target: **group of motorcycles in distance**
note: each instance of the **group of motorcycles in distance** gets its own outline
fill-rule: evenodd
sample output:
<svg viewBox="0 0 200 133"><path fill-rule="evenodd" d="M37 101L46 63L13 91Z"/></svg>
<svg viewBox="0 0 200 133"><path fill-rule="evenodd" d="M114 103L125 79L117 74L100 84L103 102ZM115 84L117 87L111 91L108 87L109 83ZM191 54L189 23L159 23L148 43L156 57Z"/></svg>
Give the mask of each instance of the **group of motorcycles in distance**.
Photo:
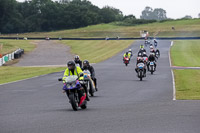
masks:
<svg viewBox="0 0 200 133"><path fill-rule="evenodd" d="M137 74L137 76L141 82L143 78L147 76L146 75L147 69L152 75L156 70L156 63L159 57L160 57L160 52L158 48L157 50L158 43L156 39L154 39L153 42L148 40L145 40L144 45L143 44L141 45L140 46L139 52L137 54L137 59L136 66L135 70ZM132 56L132 50L130 49L125 53L123 57L123 61L126 67L129 63ZM149 47L149 56L147 56L147 52L145 48L147 48ZM144 46L145 44L145 47Z"/></svg>

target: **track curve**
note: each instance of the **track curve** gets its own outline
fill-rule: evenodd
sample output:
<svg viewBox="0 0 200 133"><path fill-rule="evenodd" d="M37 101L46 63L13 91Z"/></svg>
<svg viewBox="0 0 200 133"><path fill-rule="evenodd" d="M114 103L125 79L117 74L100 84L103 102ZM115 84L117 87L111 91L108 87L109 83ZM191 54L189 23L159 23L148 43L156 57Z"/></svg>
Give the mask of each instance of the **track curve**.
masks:
<svg viewBox="0 0 200 133"><path fill-rule="evenodd" d="M142 82L136 77L135 68L136 54L142 41L137 41L131 46L134 54L129 66L127 68L122 62L122 56L124 51L116 56L98 64L94 65L97 74L99 91L95 95L88 104L88 109L75 112L72 109L66 97L61 91L62 83L57 82L57 78L61 77L63 73L56 73L32 79L10 84L0 86L0 132L5 133L13 132L18 133L46 133L61 133L65 132L80 133L132 133L130 132L143 133L197 133L200 131L200 101L173 101L173 91L171 71L169 63L168 52L170 48L170 41L159 41L159 48L161 52L161 57L158 62L157 66L157 70L154 75L147 74L147 76Z"/></svg>

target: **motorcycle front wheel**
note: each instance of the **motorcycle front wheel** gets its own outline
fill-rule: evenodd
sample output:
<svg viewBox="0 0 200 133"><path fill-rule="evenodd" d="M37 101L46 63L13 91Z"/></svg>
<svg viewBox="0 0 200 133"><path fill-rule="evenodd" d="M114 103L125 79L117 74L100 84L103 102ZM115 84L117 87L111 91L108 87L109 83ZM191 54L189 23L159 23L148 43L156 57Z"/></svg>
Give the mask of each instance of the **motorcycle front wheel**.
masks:
<svg viewBox="0 0 200 133"><path fill-rule="evenodd" d="M78 102L76 101L74 93L70 93L72 94L69 94L69 97L71 105L74 111L77 111L78 109Z"/></svg>

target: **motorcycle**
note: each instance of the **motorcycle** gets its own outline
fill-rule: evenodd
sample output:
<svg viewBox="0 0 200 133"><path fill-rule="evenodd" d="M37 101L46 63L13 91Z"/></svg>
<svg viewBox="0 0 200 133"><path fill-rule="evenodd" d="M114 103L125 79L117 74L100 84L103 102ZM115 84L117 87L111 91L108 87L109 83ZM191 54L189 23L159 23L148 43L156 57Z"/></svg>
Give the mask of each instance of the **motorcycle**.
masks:
<svg viewBox="0 0 200 133"><path fill-rule="evenodd" d="M129 58L128 57L124 57L124 62L126 66L129 64Z"/></svg>
<svg viewBox="0 0 200 133"><path fill-rule="evenodd" d="M142 79L144 76L144 65L145 67L144 63L138 63L137 66L138 69L137 74L139 79L140 77L140 81L142 81Z"/></svg>
<svg viewBox="0 0 200 133"><path fill-rule="evenodd" d="M150 64L149 68L150 66L150 71L152 75L154 71L155 73L155 68L154 63L156 62L151 61Z"/></svg>
<svg viewBox="0 0 200 133"><path fill-rule="evenodd" d="M94 92L95 92L94 88L95 88L94 82L91 77L91 74L89 70L85 70L83 71L84 77L84 83L87 89L87 90L91 96L94 96Z"/></svg>
<svg viewBox="0 0 200 133"><path fill-rule="evenodd" d="M158 59L160 56L160 51L157 49L155 53L156 58Z"/></svg>
<svg viewBox="0 0 200 133"><path fill-rule="evenodd" d="M66 77L64 80L61 78L58 79L58 81L64 81L63 91L64 89L64 91L67 95L70 101L72 107L74 111L77 111L79 106L80 107L82 107L80 108L85 109L87 108L87 101L85 100L83 101L82 97L80 95L79 91L82 91L83 89L81 85L77 75L73 75ZM86 94L83 96L86 97Z"/></svg>
<svg viewBox="0 0 200 133"><path fill-rule="evenodd" d="M154 42L154 46L156 49L157 45L157 42Z"/></svg>

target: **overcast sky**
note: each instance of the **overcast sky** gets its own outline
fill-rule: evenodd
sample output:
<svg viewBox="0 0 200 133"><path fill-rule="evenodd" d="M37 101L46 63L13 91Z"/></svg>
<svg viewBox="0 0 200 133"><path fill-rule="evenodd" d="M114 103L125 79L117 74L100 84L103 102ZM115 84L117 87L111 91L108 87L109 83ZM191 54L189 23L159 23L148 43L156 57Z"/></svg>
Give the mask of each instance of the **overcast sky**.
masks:
<svg viewBox="0 0 200 133"><path fill-rule="evenodd" d="M190 15L194 18L196 18L198 17L198 13L200 13L200 0L88 0L90 1L95 5L96 5L101 8L107 5L110 6L120 9L123 13L125 15L133 14L134 15L138 18L139 18L143 9L147 6L149 6L153 8L162 8L167 11L167 17L170 18L181 18L185 16L186 15ZM16 0L19 1L25 1L23 0ZM55 1L57 0L53 0Z"/></svg>

